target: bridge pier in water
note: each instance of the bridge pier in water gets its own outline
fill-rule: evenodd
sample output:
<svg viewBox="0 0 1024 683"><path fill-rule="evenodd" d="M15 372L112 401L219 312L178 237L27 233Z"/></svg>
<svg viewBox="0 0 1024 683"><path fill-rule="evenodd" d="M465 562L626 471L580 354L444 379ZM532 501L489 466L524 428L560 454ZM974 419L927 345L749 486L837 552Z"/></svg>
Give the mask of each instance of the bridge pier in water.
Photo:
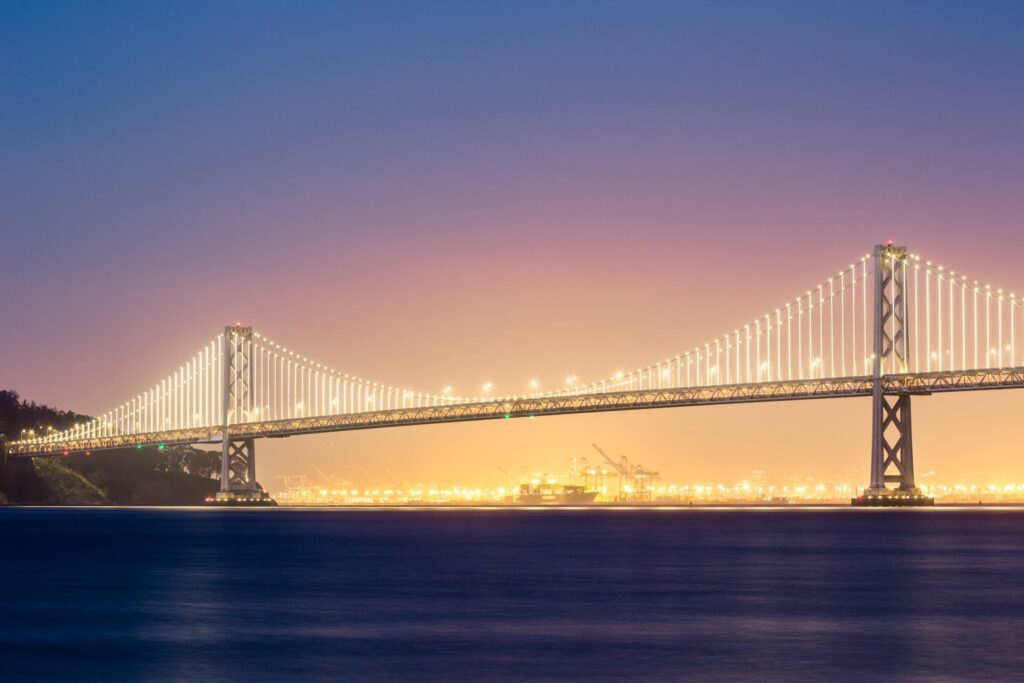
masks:
<svg viewBox="0 0 1024 683"><path fill-rule="evenodd" d="M933 500L925 495L915 486L914 472L910 393L886 394L882 389L882 378L886 362L898 373L907 373L907 350L909 346L909 330L906 301L906 248L889 245L875 245L874 254L874 334L872 412L872 436L869 486L862 495L851 500L855 506L916 506L933 504ZM896 483L896 488L888 488L890 483Z"/></svg>
<svg viewBox="0 0 1024 683"><path fill-rule="evenodd" d="M273 504L272 500L256 480L255 444L253 439L235 440L226 437L222 443L221 489L215 496L213 503L232 505L264 505Z"/></svg>
<svg viewBox="0 0 1024 683"><path fill-rule="evenodd" d="M911 394L888 395L878 392L872 399L872 436L870 485L861 496L852 500L855 505L870 506L906 506L931 505L933 500L924 495L915 485L911 412ZM888 484L896 484L896 488L889 488Z"/></svg>
<svg viewBox="0 0 1024 683"><path fill-rule="evenodd" d="M223 385L222 395L224 419L222 437L221 470L220 490L211 502L220 505L274 505L273 501L256 480L255 442L253 438L233 439L230 435L230 425L239 418L250 419L253 409L254 365L252 357L252 338L253 332L251 327L229 326L225 328L224 340Z"/></svg>

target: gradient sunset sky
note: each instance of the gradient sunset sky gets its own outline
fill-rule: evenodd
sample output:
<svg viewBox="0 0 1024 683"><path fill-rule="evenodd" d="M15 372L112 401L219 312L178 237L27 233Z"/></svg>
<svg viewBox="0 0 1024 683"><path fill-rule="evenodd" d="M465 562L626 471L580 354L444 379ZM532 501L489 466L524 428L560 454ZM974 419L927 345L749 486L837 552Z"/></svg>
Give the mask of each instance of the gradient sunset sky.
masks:
<svg viewBox="0 0 1024 683"><path fill-rule="evenodd" d="M240 321L324 364L377 381L471 394L486 380L501 393L523 392L533 376L554 388L569 374L589 379L675 355L776 307L888 239L999 287L1024 291L1024 4L1017 2L526 2L405 3L387 2L49 3L8 1L0 5L0 317L0 385L41 402L96 415L169 373L227 324ZM258 443L260 480L273 489L277 475L325 471L363 483L387 470L403 482L497 483L499 466L554 471L595 442L660 470L669 481L739 480L760 469L776 483L806 475L868 482L869 400L842 400L590 415L347 433ZM980 481L1024 481L1024 391L917 399L914 422L918 472Z"/></svg>

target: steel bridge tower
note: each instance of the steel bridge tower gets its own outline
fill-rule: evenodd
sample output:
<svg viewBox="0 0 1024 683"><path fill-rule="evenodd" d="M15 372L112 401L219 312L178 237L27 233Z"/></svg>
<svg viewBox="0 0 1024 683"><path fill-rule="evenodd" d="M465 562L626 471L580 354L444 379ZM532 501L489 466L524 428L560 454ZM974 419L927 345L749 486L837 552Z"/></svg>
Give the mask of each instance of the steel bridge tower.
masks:
<svg viewBox="0 0 1024 683"><path fill-rule="evenodd" d="M907 372L909 337L906 279L907 247L887 245L875 245L873 254L874 272L872 395L872 429L870 483L863 496L853 500L856 505L907 505L930 504L931 500L922 494L915 484L911 414L911 393L887 393L883 391L882 377L887 365L893 373L902 374ZM898 485L893 490L887 486L890 482Z"/></svg>
<svg viewBox="0 0 1024 683"><path fill-rule="evenodd" d="M227 326L223 335L221 411L223 417L220 490L215 497L215 502L222 504L272 504L272 500L257 482L254 438L233 439L230 434L230 427L233 423L250 421L253 408L253 394L255 383L253 356L253 331L251 327Z"/></svg>

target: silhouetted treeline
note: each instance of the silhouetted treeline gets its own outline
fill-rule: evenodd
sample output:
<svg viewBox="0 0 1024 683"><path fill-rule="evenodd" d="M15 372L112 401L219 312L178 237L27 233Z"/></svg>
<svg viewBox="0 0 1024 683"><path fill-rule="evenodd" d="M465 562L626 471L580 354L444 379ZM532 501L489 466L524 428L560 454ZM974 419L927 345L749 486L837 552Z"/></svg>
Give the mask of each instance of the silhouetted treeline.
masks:
<svg viewBox="0 0 1024 683"><path fill-rule="evenodd" d="M64 411L48 406L22 400L16 391L0 390L0 435L5 436L7 441L19 440L23 430L33 429L40 435L45 434L48 428L65 429L78 422L88 421L90 417L69 411Z"/></svg>
<svg viewBox="0 0 1024 683"><path fill-rule="evenodd" d="M129 448L94 452L87 456L82 452L67 457L6 460L6 441L18 440L23 430L34 429L37 434L44 434L51 428L59 430L92 418L23 400L14 391L0 390L0 502L55 505L70 504L197 505L218 489L220 454L188 446Z"/></svg>

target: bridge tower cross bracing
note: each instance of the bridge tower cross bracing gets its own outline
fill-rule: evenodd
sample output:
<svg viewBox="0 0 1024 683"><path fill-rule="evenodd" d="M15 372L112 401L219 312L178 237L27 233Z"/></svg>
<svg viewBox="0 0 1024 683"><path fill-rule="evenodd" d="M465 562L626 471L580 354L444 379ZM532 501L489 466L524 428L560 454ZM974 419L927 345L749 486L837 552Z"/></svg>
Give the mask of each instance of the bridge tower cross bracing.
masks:
<svg viewBox="0 0 1024 683"><path fill-rule="evenodd" d="M235 439L231 437L231 424L250 421L254 405L255 367L253 356L253 331L251 327L227 326L223 337L222 362L223 373L221 395L222 441L220 491L216 494L215 501L219 503L234 504L268 503L271 498L256 481L255 443L253 438Z"/></svg>
<svg viewBox="0 0 1024 683"><path fill-rule="evenodd" d="M870 483L865 495L884 502L897 497L922 498L915 484L911 416L911 397L909 393L886 394L883 390L882 378L887 368L895 374L905 374L907 370L910 334L907 312L907 288L906 284L907 252L905 247L888 244L875 246L873 255L874 267L874 303L872 377L872 433ZM889 483L898 484L895 490L887 488Z"/></svg>

